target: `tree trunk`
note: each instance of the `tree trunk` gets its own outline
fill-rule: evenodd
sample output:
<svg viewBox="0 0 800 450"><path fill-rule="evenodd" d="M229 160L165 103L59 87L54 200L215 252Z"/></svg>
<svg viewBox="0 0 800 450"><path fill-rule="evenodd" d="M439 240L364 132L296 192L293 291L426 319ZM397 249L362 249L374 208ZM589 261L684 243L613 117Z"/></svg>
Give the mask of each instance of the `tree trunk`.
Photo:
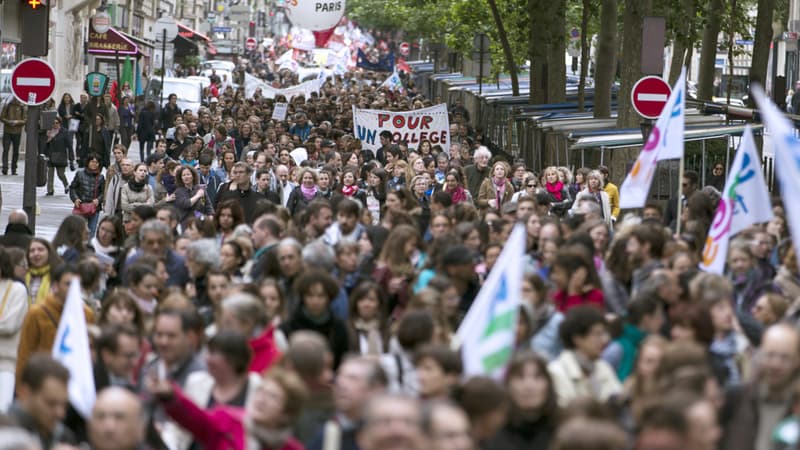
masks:
<svg viewBox="0 0 800 450"><path fill-rule="evenodd" d="M705 12L707 20L703 32L699 65L697 93L698 100L711 100L714 92L715 62L717 51L717 43L721 22L725 9L723 0L710 0L709 6Z"/></svg>
<svg viewBox="0 0 800 450"><path fill-rule="evenodd" d="M691 61L692 48L694 44L696 32L693 19L696 14L696 0L681 0L682 11L676 13L671 19L677 22L672 26L676 29L676 35L673 42L673 53L671 62L668 82L672 87L679 77L682 67L688 67L687 61Z"/></svg>
<svg viewBox="0 0 800 450"><path fill-rule="evenodd" d="M618 128L635 128L639 126L640 117L633 109L630 99L630 93L634 83L643 75L641 69L642 35L643 18L651 12L652 6L652 0L624 0L625 8L623 23L623 33L622 52L620 94L617 99L618 108L618 119L617 124Z"/></svg>
<svg viewBox="0 0 800 450"><path fill-rule="evenodd" d="M611 90L616 66L617 42L617 0L602 0L600 15L600 29L598 39L598 47L596 56L594 107L594 118L611 118L611 102L612 94Z"/></svg>
<svg viewBox="0 0 800 450"><path fill-rule="evenodd" d="M668 84L673 87L678 78L685 59L686 49L685 45L678 40L673 41L673 52L670 65Z"/></svg>
<svg viewBox="0 0 800 450"><path fill-rule="evenodd" d="M765 87L767 77L767 68L770 52L770 47L773 37L772 23L776 0L759 0L752 57L751 66L749 72L751 83L756 82Z"/></svg>
<svg viewBox="0 0 800 450"><path fill-rule="evenodd" d="M498 34L510 74L512 86L512 96L519 96L519 84L516 65L511 47L495 0L488 0L489 5L496 25Z"/></svg>
<svg viewBox="0 0 800 450"><path fill-rule="evenodd" d="M547 14L548 22L548 76L547 103L560 103L565 101L566 97L566 67L565 60L567 39L566 38L566 0L552 0L548 3L550 9Z"/></svg>
<svg viewBox="0 0 800 450"><path fill-rule="evenodd" d="M545 23L542 20L542 14L541 9L545 7L542 0L528 0L528 6L530 21L530 37L529 41L530 63L530 80L529 103L534 104L544 104L547 96L547 59Z"/></svg>
<svg viewBox="0 0 800 450"><path fill-rule="evenodd" d="M588 28L588 24L590 16L591 2L593 0L583 0L582 7L582 15L580 33L581 46L580 57L580 74L578 92L578 110L581 112L585 111L585 84L588 72L589 51Z"/></svg>

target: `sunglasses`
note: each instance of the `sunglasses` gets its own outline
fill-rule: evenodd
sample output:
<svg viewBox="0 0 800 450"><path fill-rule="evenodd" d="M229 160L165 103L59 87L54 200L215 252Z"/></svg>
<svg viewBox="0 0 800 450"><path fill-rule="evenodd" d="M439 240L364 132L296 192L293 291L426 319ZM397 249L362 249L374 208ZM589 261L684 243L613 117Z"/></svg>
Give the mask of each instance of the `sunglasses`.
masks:
<svg viewBox="0 0 800 450"><path fill-rule="evenodd" d="M538 186L535 184L528 184L527 187L530 188L534 188Z"/></svg>

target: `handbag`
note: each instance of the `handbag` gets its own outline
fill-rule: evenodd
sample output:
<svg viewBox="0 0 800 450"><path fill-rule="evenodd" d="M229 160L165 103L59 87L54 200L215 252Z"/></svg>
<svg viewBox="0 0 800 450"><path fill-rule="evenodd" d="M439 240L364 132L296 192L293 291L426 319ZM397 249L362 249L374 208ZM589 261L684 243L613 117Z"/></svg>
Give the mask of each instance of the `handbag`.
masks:
<svg viewBox="0 0 800 450"><path fill-rule="evenodd" d="M72 208L72 214L82 216L86 218L89 218L95 215L97 211L97 204L96 206L92 200L88 202L81 202L80 206ZM92 199L95 199L97 196L97 190L99 183L99 173L95 180Z"/></svg>

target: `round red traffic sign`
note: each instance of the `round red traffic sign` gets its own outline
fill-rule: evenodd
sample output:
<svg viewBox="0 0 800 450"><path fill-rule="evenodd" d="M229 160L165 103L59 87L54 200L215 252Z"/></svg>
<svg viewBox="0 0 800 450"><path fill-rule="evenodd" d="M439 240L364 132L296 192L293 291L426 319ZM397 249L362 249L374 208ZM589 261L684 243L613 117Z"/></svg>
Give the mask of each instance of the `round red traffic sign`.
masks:
<svg viewBox="0 0 800 450"><path fill-rule="evenodd" d="M662 78L655 76L645 76L637 81L634 85L631 91L631 101L634 108L643 118L654 119L658 118L668 100L671 93L671 88Z"/></svg>
<svg viewBox="0 0 800 450"><path fill-rule="evenodd" d="M250 37L249 39L248 37L245 43L245 47L247 51L252 51L256 50L257 46L257 42L255 38Z"/></svg>
<svg viewBox="0 0 800 450"><path fill-rule="evenodd" d="M55 75L53 67L45 61L37 58L32 58L20 62L14 68L11 75L11 89L14 96L21 102L25 104L34 106L43 104L53 95L55 88Z"/></svg>
<svg viewBox="0 0 800 450"><path fill-rule="evenodd" d="M402 42L399 46L399 53L404 56L408 56L410 52L410 44L407 42Z"/></svg>

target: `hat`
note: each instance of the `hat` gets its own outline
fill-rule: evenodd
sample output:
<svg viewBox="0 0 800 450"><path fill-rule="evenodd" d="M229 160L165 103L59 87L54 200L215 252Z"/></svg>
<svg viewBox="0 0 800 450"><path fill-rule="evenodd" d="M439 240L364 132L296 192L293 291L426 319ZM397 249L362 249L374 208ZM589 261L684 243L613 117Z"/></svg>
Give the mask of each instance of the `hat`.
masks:
<svg viewBox="0 0 800 450"><path fill-rule="evenodd" d="M335 143L333 141L326 139L321 142L321 147L327 148L331 148L335 147Z"/></svg>
<svg viewBox="0 0 800 450"><path fill-rule="evenodd" d="M456 245L446 250L442 256L442 266L448 266L474 264L476 260L474 252L465 246L463 245Z"/></svg>
<svg viewBox="0 0 800 450"><path fill-rule="evenodd" d="M213 96L210 100L210 103L217 103L219 102L218 98L214 97Z"/></svg>

